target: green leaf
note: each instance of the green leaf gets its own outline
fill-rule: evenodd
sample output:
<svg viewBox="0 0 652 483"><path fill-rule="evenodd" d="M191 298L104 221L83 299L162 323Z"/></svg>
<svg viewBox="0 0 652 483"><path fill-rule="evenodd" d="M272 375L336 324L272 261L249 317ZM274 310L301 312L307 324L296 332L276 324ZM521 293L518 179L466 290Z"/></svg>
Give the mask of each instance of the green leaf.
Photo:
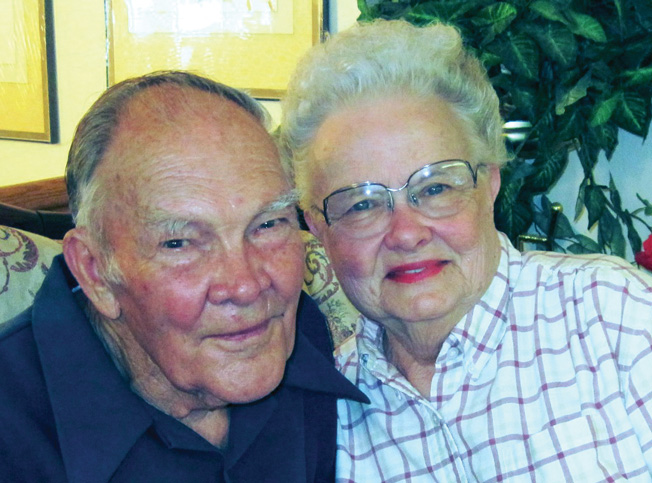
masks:
<svg viewBox="0 0 652 483"><path fill-rule="evenodd" d="M620 92L610 97L597 101L594 107L590 117L589 125L594 128L608 122L621 101L622 97L622 93Z"/></svg>
<svg viewBox="0 0 652 483"><path fill-rule="evenodd" d="M588 15L568 9L562 12L567 21L565 23L574 34L581 36L599 43L603 43L607 42L607 37L603 28L599 21Z"/></svg>
<svg viewBox="0 0 652 483"><path fill-rule="evenodd" d="M610 161L618 144L618 134L619 130L617 124L614 122L609 122L594 128L594 133L599 144L604 151L607 159Z"/></svg>
<svg viewBox="0 0 652 483"><path fill-rule="evenodd" d="M622 100L614 114L616 121L620 127L636 135L643 137L647 135L649 124L649 120L647 120L647 107L649 104L649 98L646 98L636 92L626 91L623 96Z"/></svg>
<svg viewBox="0 0 652 483"><path fill-rule="evenodd" d="M569 66L575 63L577 55L577 43L573 34L568 28L562 25L553 23L548 23L541 25L533 23L528 26L528 32L535 38L543 53L563 66Z"/></svg>
<svg viewBox="0 0 652 483"><path fill-rule="evenodd" d="M546 0L536 0L529 5L529 8L543 17L550 20L561 22L565 22L565 19L561 13L558 5L553 2Z"/></svg>
<svg viewBox="0 0 652 483"><path fill-rule="evenodd" d="M646 207L652 208L652 203L644 198L639 194L637 192L636 196L644 205Z"/></svg>
<svg viewBox="0 0 652 483"><path fill-rule="evenodd" d="M615 214L620 218L623 213L622 204L620 194L617 189L613 178L610 173L609 191L610 199L613 206Z"/></svg>
<svg viewBox="0 0 652 483"><path fill-rule="evenodd" d="M619 25L618 30L622 32L623 31L625 30L624 24L623 8L621 0L614 0L614 4L617 10L618 24Z"/></svg>
<svg viewBox="0 0 652 483"><path fill-rule="evenodd" d="M637 20L643 27L649 31L652 30L652 3L648 0L639 0L634 2L634 6Z"/></svg>
<svg viewBox="0 0 652 483"><path fill-rule="evenodd" d="M575 238L578 242L567 246L567 250L573 253L577 254L590 253L600 253L601 251L600 247L595 241L590 238L580 234L576 234Z"/></svg>
<svg viewBox="0 0 652 483"><path fill-rule="evenodd" d="M455 23L458 19L462 17L470 10L476 8L481 4L479 1L466 0L456 1L448 1L432 0L432 1L421 3L415 6L405 15L405 19L413 23L420 24L428 23L434 20L438 20L445 23Z"/></svg>
<svg viewBox="0 0 652 483"><path fill-rule="evenodd" d="M601 149L593 132L590 130L579 135L580 144L577 153L584 171L585 177L592 179L593 170L598 161L599 154Z"/></svg>
<svg viewBox="0 0 652 483"><path fill-rule="evenodd" d="M532 223L533 215L526 203L504 204L500 203L496 205L495 214L495 220L497 229L503 232L516 244L518 235L525 234Z"/></svg>
<svg viewBox="0 0 652 483"><path fill-rule="evenodd" d="M592 84L591 72L588 72L577 81L573 86L566 90L562 87L558 92L555 108L556 115L562 115L567 107L573 104L587 95L587 90Z"/></svg>
<svg viewBox="0 0 652 483"><path fill-rule="evenodd" d="M495 36L503 32L510 24L517 15L517 11L515 7L508 3L502 2L497 2L481 10L477 15L471 19L472 24L478 27L485 28L483 43L487 43L493 40Z"/></svg>
<svg viewBox="0 0 652 483"><path fill-rule="evenodd" d="M623 71L620 75L625 81L627 86L635 86L642 85L649 86L652 82L652 66L642 68L633 70L629 70Z"/></svg>
<svg viewBox="0 0 652 483"><path fill-rule="evenodd" d="M575 236L575 233L570 222L567 217L564 213L559 213L557 219L557 223L555 228L554 237L559 238L567 239Z"/></svg>
<svg viewBox="0 0 652 483"><path fill-rule="evenodd" d="M570 9L562 9L556 3L545 0L536 0L531 4L529 8L548 20L560 22L564 24L575 34L587 38L596 42L603 43L607 41L607 37L600 23L594 18L588 15L574 11Z"/></svg>
<svg viewBox="0 0 652 483"><path fill-rule="evenodd" d="M511 95L511 100L518 111L524 115L525 119L532 120L536 119L537 110L536 110L538 98L536 90L526 86L519 85L515 83L511 83L508 90Z"/></svg>
<svg viewBox="0 0 652 483"><path fill-rule="evenodd" d="M517 16L517 9L512 5L505 2L496 2L478 12L477 16L472 18L471 21L474 25L481 27L491 26L498 32L502 32L511 22Z"/></svg>
<svg viewBox="0 0 652 483"><path fill-rule="evenodd" d="M496 44L492 44L502 58L504 64L509 70L530 80L538 80L539 64L539 52L537 44L531 38L524 34L517 34L513 35L509 35L508 38L501 41Z"/></svg>
<svg viewBox="0 0 652 483"><path fill-rule="evenodd" d="M526 187L534 193L542 193L547 191L554 185L561 175L568 162L568 151L565 149L560 149L551 153L546 150L541 150L538 157L532 166L536 168L534 174L526 179Z"/></svg>
<svg viewBox="0 0 652 483"><path fill-rule="evenodd" d="M632 218L628 211L623 214L622 219L627 229L627 237L631 246L633 253L635 253L641 250L642 242L640 237L637 231L634 226Z"/></svg>
<svg viewBox="0 0 652 483"><path fill-rule="evenodd" d="M578 195L576 201L574 217L575 221L579 219L585 207L586 190L589 181L588 178L584 178L579 187L578 191Z"/></svg>
<svg viewBox="0 0 652 483"><path fill-rule="evenodd" d="M601 188L594 185L589 185L586 187L584 203L587 209L589 218L588 227L590 229L594 226L597 221L600 220L604 213L607 201Z"/></svg>
<svg viewBox="0 0 652 483"><path fill-rule="evenodd" d="M623 234L622 227L619 223L608 210L605 210L600 219L598 226L598 237L599 243L610 247L612 254L622 257L625 257L625 239Z"/></svg>
<svg viewBox="0 0 652 483"><path fill-rule="evenodd" d="M361 22L373 20L373 16L371 11L366 0L357 0L357 4L360 15L357 20Z"/></svg>

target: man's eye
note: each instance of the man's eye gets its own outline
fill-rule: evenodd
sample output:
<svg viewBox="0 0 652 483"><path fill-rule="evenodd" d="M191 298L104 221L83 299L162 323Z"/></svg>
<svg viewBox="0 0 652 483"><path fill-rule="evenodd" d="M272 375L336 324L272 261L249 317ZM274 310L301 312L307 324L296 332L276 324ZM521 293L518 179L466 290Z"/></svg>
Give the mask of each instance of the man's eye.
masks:
<svg viewBox="0 0 652 483"><path fill-rule="evenodd" d="M289 219L282 217L284 218L277 218L265 221L259 225L259 229L266 230L266 229L270 229L284 225L289 223Z"/></svg>
<svg viewBox="0 0 652 483"><path fill-rule="evenodd" d="M190 243L189 240L185 239L171 239L163 242L161 244L162 247L168 249L178 249L186 247Z"/></svg>

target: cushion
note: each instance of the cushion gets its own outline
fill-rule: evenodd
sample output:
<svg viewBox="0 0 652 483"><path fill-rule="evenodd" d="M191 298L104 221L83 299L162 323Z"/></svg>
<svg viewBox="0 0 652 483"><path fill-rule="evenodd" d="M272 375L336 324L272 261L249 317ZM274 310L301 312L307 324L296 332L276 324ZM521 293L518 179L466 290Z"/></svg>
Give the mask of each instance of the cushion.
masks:
<svg viewBox="0 0 652 483"><path fill-rule="evenodd" d="M54 256L61 252L61 242L20 230L0 225L0 323L5 322L29 307L44 278Z"/></svg>
<svg viewBox="0 0 652 483"><path fill-rule="evenodd" d="M354 334L358 318L360 314L344 294L340 283L337 279L322 245L310 232L301 232L306 247L304 279L304 289L315 301L328 320L334 345L337 348L343 341Z"/></svg>

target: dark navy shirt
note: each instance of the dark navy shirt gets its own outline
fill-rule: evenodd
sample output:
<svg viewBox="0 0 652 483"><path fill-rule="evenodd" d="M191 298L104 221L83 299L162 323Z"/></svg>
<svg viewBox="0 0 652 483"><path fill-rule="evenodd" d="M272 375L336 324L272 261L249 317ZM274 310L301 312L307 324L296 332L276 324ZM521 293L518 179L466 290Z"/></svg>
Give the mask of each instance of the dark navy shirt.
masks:
<svg viewBox="0 0 652 483"><path fill-rule="evenodd" d="M326 323L313 302L303 294L297 317L297 341L280 386L270 395L255 403L232 406L228 447L222 452L183 424L150 405L130 390L90 325L71 288L76 285L60 255L55 259L32 308L6 324L0 331L0 481L5 482L212 482L287 482L332 481L334 477L336 408L336 397L347 397L364 401L364 396L334 369Z"/></svg>

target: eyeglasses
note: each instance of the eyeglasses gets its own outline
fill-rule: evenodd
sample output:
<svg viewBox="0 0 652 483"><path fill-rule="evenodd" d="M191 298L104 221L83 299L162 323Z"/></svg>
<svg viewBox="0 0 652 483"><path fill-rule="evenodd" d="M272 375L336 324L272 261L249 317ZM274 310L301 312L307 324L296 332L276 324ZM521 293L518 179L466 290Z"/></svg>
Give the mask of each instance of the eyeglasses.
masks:
<svg viewBox="0 0 652 483"><path fill-rule="evenodd" d="M318 209L323 215L327 224L347 235L357 238L362 238L379 234L388 228L394 208L394 194L406 189L408 203L421 213L433 219L451 216L460 212L470 197L471 192L477 185L477 174L479 168L487 165L479 164L474 171L468 161L454 159L435 162L422 167L410 175L406 183L399 188L389 188L383 184L370 182L357 183L334 191L323 200L323 211Z"/></svg>

